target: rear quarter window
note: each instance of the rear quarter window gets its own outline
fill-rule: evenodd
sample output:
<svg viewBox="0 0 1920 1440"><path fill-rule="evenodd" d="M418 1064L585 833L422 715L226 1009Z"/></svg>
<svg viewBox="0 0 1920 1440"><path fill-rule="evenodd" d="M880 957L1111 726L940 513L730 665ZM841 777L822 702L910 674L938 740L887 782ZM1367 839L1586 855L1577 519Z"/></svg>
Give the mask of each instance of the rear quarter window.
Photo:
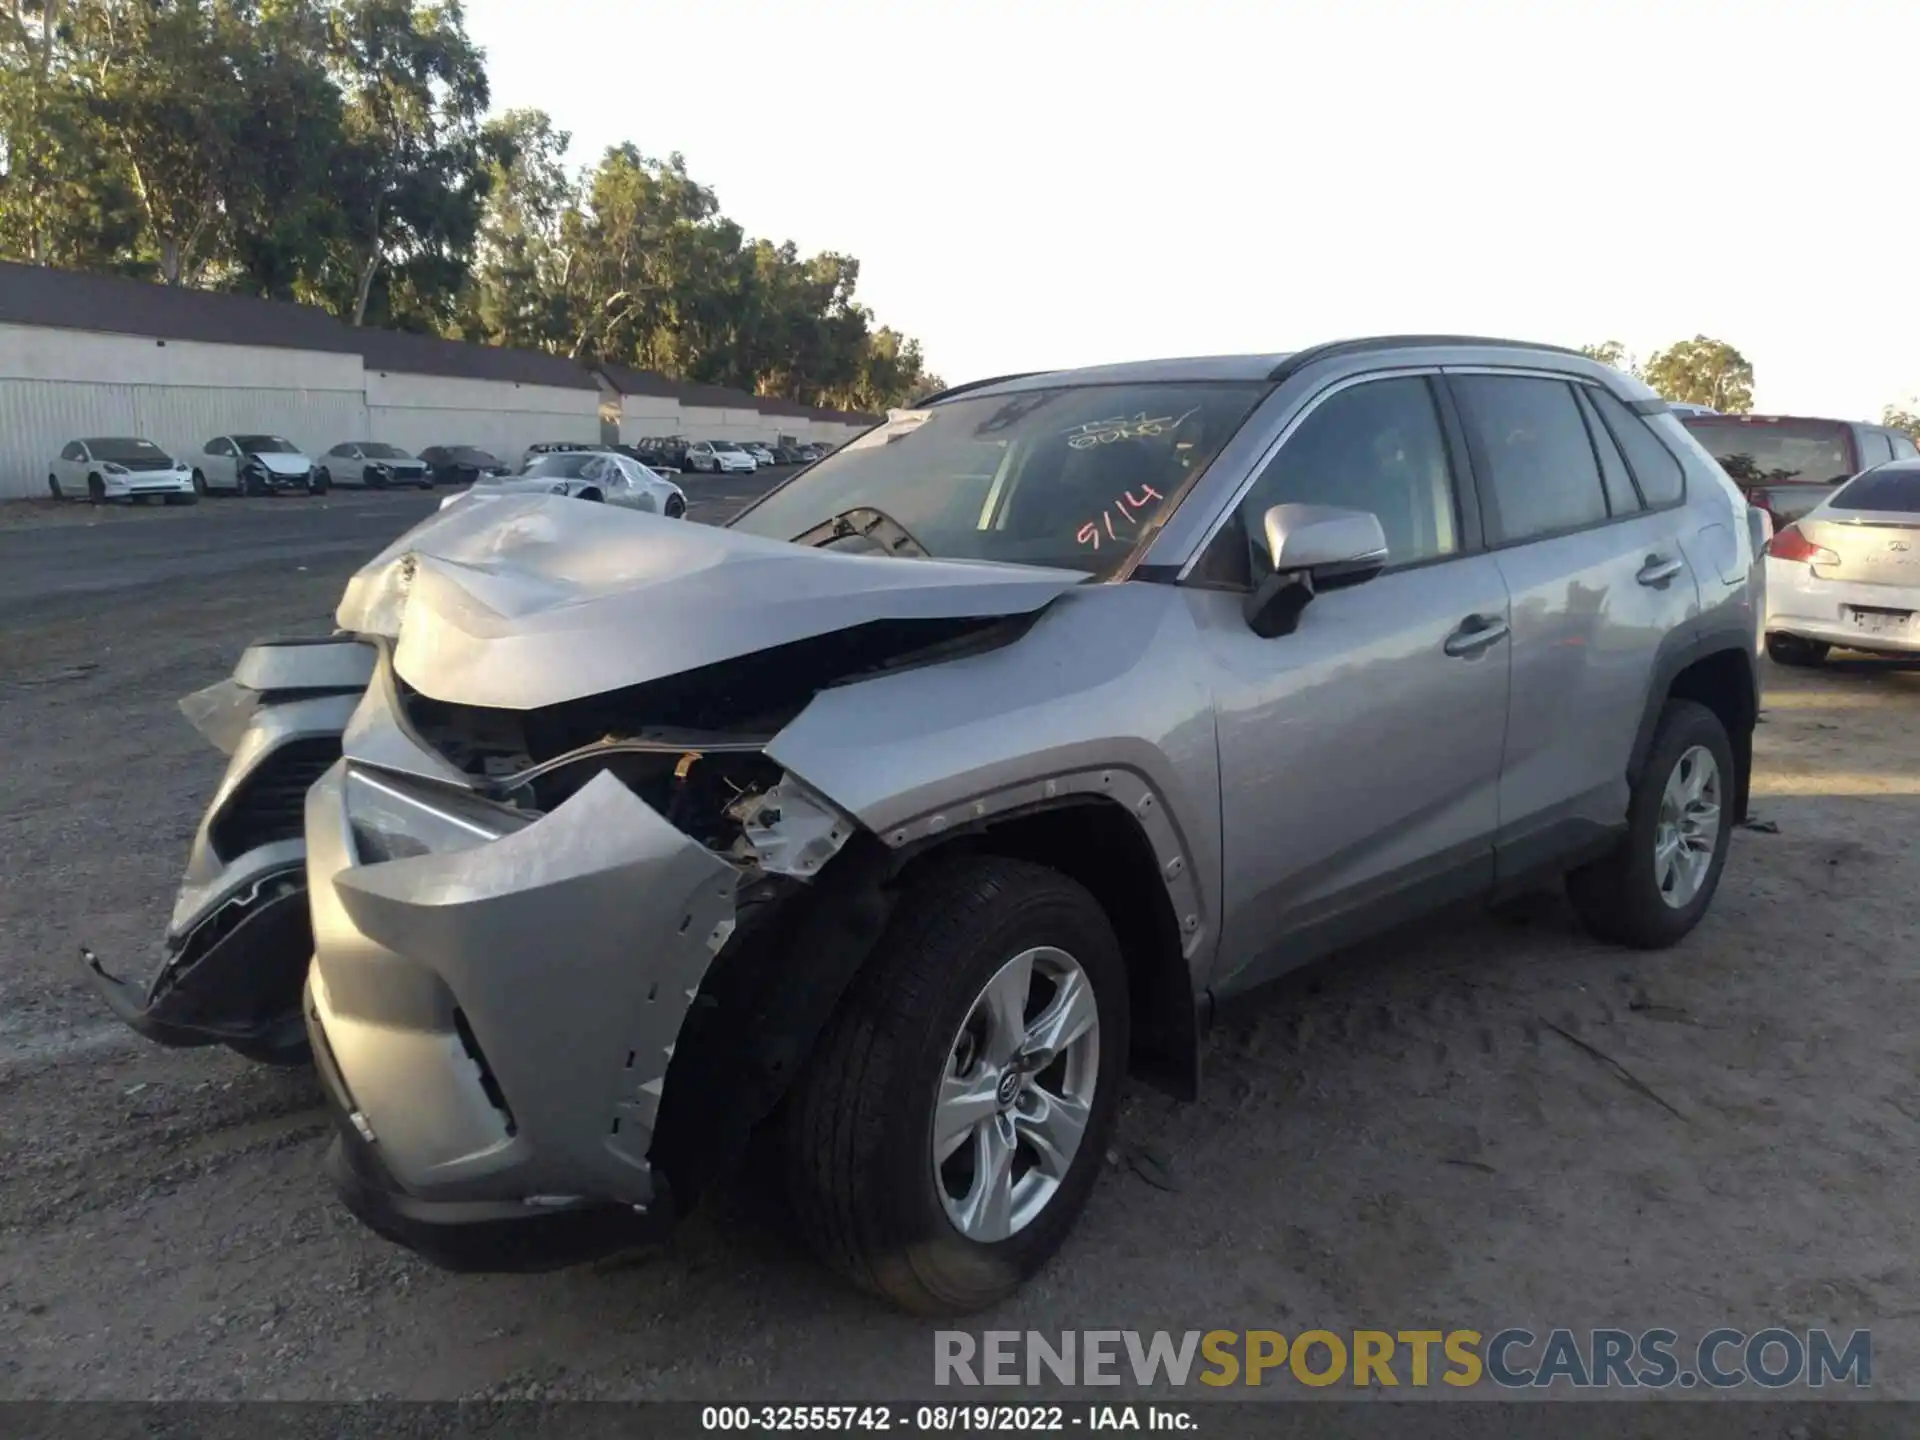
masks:
<svg viewBox="0 0 1920 1440"><path fill-rule="evenodd" d="M1891 438L1886 431L1863 427L1858 432L1858 442L1861 450L1860 459L1861 468L1865 469L1890 461L1893 457Z"/></svg>
<svg viewBox="0 0 1920 1440"><path fill-rule="evenodd" d="M1596 387L1588 387L1587 393L1620 447L1647 506L1657 508L1677 504L1685 497L1684 471L1679 460L1643 419L1610 393Z"/></svg>

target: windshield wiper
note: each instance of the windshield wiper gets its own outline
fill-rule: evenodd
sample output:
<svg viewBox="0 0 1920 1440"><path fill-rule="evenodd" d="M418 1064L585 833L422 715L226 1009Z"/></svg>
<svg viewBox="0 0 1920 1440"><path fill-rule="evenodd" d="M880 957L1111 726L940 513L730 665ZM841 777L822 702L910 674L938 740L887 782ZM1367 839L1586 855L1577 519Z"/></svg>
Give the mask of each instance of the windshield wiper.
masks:
<svg viewBox="0 0 1920 1440"><path fill-rule="evenodd" d="M931 552L896 520L877 508L863 506L844 511L792 538L791 543L817 547L850 538L867 539L888 555L915 553L925 558L931 558Z"/></svg>

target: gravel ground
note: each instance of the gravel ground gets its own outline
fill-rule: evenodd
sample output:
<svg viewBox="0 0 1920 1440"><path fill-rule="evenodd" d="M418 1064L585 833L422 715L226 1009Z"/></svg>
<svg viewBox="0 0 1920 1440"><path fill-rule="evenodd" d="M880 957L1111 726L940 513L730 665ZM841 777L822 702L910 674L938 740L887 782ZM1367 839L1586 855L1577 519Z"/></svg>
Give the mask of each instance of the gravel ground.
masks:
<svg viewBox="0 0 1920 1440"><path fill-rule="evenodd" d="M1871 1326L1876 1394L1920 1398L1913 1155L1920 1117L1914 822L1920 789L1920 669L1855 659L1813 673L1771 671L1754 807L1778 832L1741 831L1714 912L1687 944L1651 957L1594 945L1551 899L1501 915L1438 923L1303 974L1222 1021L1208 1044L1206 1099L1187 1107L1138 1090L1126 1102L1108 1173L1062 1257L1022 1294L969 1329L1550 1327ZM62 599L0 628L0 1398L630 1398L858 1400L932 1395L933 1325L887 1313L818 1272L739 1183L722 1193L662 1248L598 1266L531 1278L440 1273L364 1231L331 1200L319 1175L324 1123L313 1081L216 1051L168 1052L138 1042L107 1019L74 960L81 942L136 972L149 967L190 837L221 764L172 708L177 696L223 676L247 639L323 629L355 557L331 553ZM89 522L8 506L0 535ZM146 518L188 534L194 511L100 522Z"/></svg>

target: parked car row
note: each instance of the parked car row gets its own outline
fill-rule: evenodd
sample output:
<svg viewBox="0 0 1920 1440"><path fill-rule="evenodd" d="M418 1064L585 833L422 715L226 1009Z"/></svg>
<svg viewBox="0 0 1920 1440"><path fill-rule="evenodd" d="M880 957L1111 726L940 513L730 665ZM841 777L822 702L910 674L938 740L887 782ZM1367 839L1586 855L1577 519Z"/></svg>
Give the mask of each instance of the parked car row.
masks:
<svg viewBox="0 0 1920 1440"><path fill-rule="evenodd" d="M774 442L715 440L691 441L682 436L643 437L632 446L618 447L651 467L711 473L743 472L752 469L813 463L828 451L826 447L811 443L785 440Z"/></svg>
<svg viewBox="0 0 1920 1440"><path fill-rule="evenodd" d="M152 440L138 437L90 437L69 441L50 464L47 488L54 499L86 499L95 504L114 500L139 501L156 495L169 504L192 504L199 496L226 493L257 495L290 492L321 495L337 484L375 489L404 486L429 489L439 485L461 485L510 474L510 467L488 451L465 445L431 445L417 456L389 443L366 440L342 441L314 460L283 436L259 433L216 435L190 461L172 456Z"/></svg>

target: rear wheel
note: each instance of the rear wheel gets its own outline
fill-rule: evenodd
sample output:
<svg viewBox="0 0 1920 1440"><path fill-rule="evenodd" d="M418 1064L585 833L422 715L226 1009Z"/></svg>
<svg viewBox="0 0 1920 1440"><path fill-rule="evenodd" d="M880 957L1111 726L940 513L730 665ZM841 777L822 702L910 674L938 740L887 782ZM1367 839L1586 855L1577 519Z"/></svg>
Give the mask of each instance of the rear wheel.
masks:
<svg viewBox="0 0 1920 1440"><path fill-rule="evenodd" d="M1766 647L1769 658L1782 666L1803 667L1818 666L1825 660L1831 648L1829 644L1781 632L1771 632L1766 637Z"/></svg>
<svg viewBox="0 0 1920 1440"><path fill-rule="evenodd" d="M1001 857L974 855L937 870L912 887L809 1057L785 1116L783 1143L788 1186L798 1226L818 1255L856 1283L917 1314L962 1313L1009 1295L1060 1247L1099 1175L1126 1065L1129 1017L1126 969L1108 917L1086 889L1050 868Z"/></svg>
<svg viewBox="0 0 1920 1440"><path fill-rule="evenodd" d="M1730 741L1718 716L1697 702L1673 699L1665 706L1644 766L1631 795L1626 837L1612 854L1568 876L1568 894L1584 925L1598 937L1637 948L1655 949L1673 945L1692 930L1709 907L1723 870L1731 834L1737 777Z"/></svg>
<svg viewBox="0 0 1920 1440"><path fill-rule="evenodd" d="M580 492L577 498L586 501L598 503L604 501L604 495L598 490L591 487Z"/></svg>

